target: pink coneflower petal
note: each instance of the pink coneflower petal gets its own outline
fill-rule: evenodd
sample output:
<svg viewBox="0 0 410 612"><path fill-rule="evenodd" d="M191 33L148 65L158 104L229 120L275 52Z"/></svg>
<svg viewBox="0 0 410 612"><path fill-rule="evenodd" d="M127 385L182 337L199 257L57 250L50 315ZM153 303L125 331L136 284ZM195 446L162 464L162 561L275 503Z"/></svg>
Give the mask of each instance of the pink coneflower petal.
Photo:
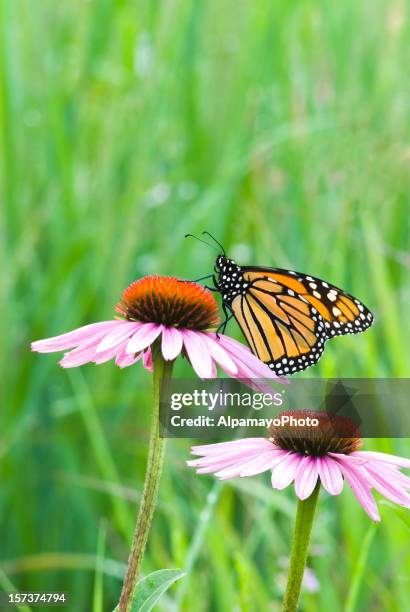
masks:
<svg viewBox="0 0 410 612"><path fill-rule="evenodd" d="M194 454L203 456L212 455L215 453L221 453L232 450L240 450L246 447L252 447L257 448L262 452L271 448L272 448L272 443L265 438L243 438L243 439L205 445L198 445L191 447L191 452Z"/></svg>
<svg viewBox="0 0 410 612"><path fill-rule="evenodd" d="M376 521L380 521L380 515L376 503L368 485L364 475L360 474L359 468L354 467L344 460L345 457L341 455L337 460L339 464L341 471L357 499L369 516Z"/></svg>
<svg viewBox="0 0 410 612"><path fill-rule="evenodd" d="M153 361L151 348L148 348L143 354L143 366L148 370L152 372L153 370Z"/></svg>
<svg viewBox="0 0 410 612"><path fill-rule="evenodd" d="M364 469L366 472L369 468L372 469L377 469L377 473L381 475L390 482L394 482L405 490L410 490L410 478L406 475L399 471L398 467L391 464L383 463L377 460L372 460L364 465Z"/></svg>
<svg viewBox="0 0 410 612"><path fill-rule="evenodd" d="M348 455L343 454L336 452L328 452L327 455L336 459L343 457L344 460L350 464L354 466L356 466L365 465L369 460L370 459L362 456L356 456L354 452Z"/></svg>
<svg viewBox="0 0 410 612"><path fill-rule="evenodd" d="M258 359L249 362L249 356L247 362L243 362L245 369L250 371L252 378L269 379L278 378L268 366L264 363ZM253 358L253 353L250 353L252 356ZM284 378L280 380L285 380Z"/></svg>
<svg viewBox="0 0 410 612"><path fill-rule="evenodd" d="M398 504L406 507L410 507L410 495L399 485L393 481L385 478L378 468L368 466L365 468L366 474L366 479L370 486L374 488L385 497Z"/></svg>
<svg viewBox="0 0 410 612"><path fill-rule="evenodd" d="M246 468L247 464L242 460L235 463L233 463L228 467L224 467L214 472L215 476L222 480L234 478L240 476L241 470Z"/></svg>
<svg viewBox="0 0 410 612"><path fill-rule="evenodd" d="M187 465L194 467L209 466L218 464L222 462L227 466L231 461L235 463L244 459L246 460L260 456L260 451L254 447L245 447L240 450L237 449L219 453L215 453L210 456L204 456L198 459L191 460L187 461Z"/></svg>
<svg viewBox="0 0 410 612"><path fill-rule="evenodd" d="M65 354L59 363L64 368L76 367L93 361L96 355L96 349L101 339L101 336L106 332L101 332L89 339L76 348Z"/></svg>
<svg viewBox="0 0 410 612"><path fill-rule="evenodd" d="M269 367L264 363L255 357L249 349L237 341L227 336L220 336L218 340L215 334L208 334L212 337L227 351L230 356L234 357L236 363L240 362L242 364L244 371L248 372L253 378L271 378L275 377Z"/></svg>
<svg viewBox="0 0 410 612"><path fill-rule="evenodd" d="M237 374L238 370L238 367L230 356L228 352L224 350L220 343L214 338L212 334L206 334L202 333L201 336L209 351L211 356L228 374L233 375Z"/></svg>
<svg viewBox="0 0 410 612"><path fill-rule="evenodd" d="M239 342L227 336L221 335L217 340L223 348L235 361L238 368L238 372L236 378L248 380L257 379L261 379L259 386L256 382L255 388L263 392L269 392L270 387L263 383L263 379L275 379L284 384L290 383L285 377L278 377L269 367L269 366L254 356L250 349ZM211 337L216 338L216 334L207 334Z"/></svg>
<svg viewBox="0 0 410 612"><path fill-rule="evenodd" d="M145 349L151 345L156 339L160 334L162 330L162 325L154 323L146 323L141 326L136 331L129 341L126 349L127 353L135 353Z"/></svg>
<svg viewBox="0 0 410 612"><path fill-rule="evenodd" d="M59 362L60 366L64 368L68 368L77 367L92 362L95 356L95 348L83 350L75 354L70 353L64 356Z"/></svg>
<svg viewBox="0 0 410 612"><path fill-rule="evenodd" d="M262 454L250 454L246 457L242 456L240 460L233 463L231 459L231 465L215 472L215 473L220 479L231 478L237 476L244 477L258 474L271 468L280 459L276 456L281 451L269 451Z"/></svg>
<svg viewBox="0 0 410 612"><path fill-rule="evenodd" d="M241 471L254 460L258 458L254 455L250 455L246 457L244 456L240 458L221 459L210 464L205 464L197 467L197 473L213 473L217 476L222 477L233 477L241 475ZM232 475L230 475L230 470L233 469Z"/></svg>
<svg viewBox="0 0 410 612"><path fill-rule="evenodd" d="M230 458L232 459L222 458L216 459L211 463L205 462L197 465L191 464L187 462L190 467L197 467L197 473L218 473L220 470L232 467L236 465L239 467L244 459L240 459L236 458Z"/></svg>
<svg viewBox="0 0 410 612"><path fill-rule="evenodd" d="M199 459L191 460L186 463L189 465L198 468L197 473L207 473L211 472L216 473L222 469L234 466L242 466L249 461L251 461L260 455L260 451L254 447L248 446L238 450L231 450L223 452L218 452L209 456L203 456Z"/></svg>
<svg viewBox="0 0 410 612"><path fill-rule="evenodd" d="M256 448L249 448L247 449L243 449L236 454L236 457L231 455L227 458L220 457L220 461L218 461L218 467L214 466L214 472L216 476L222 479L237 477L241 475L242 470L246 470L261 454Z"/></svg>
<svg viewBox="0 0 410 612"><path fill-rule="evenodd" d="M257 379L261 378L266 378L266 375L262 376L257 370L257 368L253 367L247 363L243 362L241 358L238 355L236 358L237 369L237 373L236 377L246 380Z"/></svg>
<svg viewBox="0 0 410 612"><path fill-rule="evenodd" d="M199 474L217 474L218 471L226 467L226 464L225 464L222 459L219 464L209 465L211 466L200 467L196 469L196 473Z"/></svg>
<svg viewBox="0 0 410 612"><path fill-rule="evenodd" d="M258 474L266 471L273 468L276 465L283 459L284 452L279 450L271 450L255 458L242 468L240 475L242 477L250 476Z"/></svg>
<svg viewBox="0 0 410 612"><path fill-rule="evenodd" d="M177 328L172 328L164 327L162 331L162 337L161 348L163 356L165 360L172 360L176 358L181 352L183 344L183 340L181 332Z"/></svg>
<svg viewBox="0 0 410 612"><path fill-rule="evenodd" d="M255 373L255 371L242 363L238 358L236 362L238 370L235 376L242 383L256 391L267 394L273 393L272 388L266 380L267 377L262 379L259 373ZM272 375L269 380L273 378ZM274 377L279 380L275 375Z"/></svg>
<svg viewBox="0 0 410 612"><path fill-rule="evenodd" d="M120 353L124 351L127 345L127 339L124 339L120 344L102 351L98 352L98 347L97 347L95 356L93 360L95 364L99 365L108 361L116 357Z"/></svg>
<svg viewBox="0 0 410 612"><path fill-rule="evenodd" d="M375 459L381 461L385 463L394 465L402 467L410 468L410 459L385 453L374 451L356 451L349 456L365 459Z"/></svg>
<svg viewBox="0 0 410 612"><path fill-rule="evenodd" d="M31 350L44 353L66 350L79 346L83 342L88 341L98 337L99 338L103 337L106 333L118 326L119 321L114 320L95 323L84 326L70 332L60 335L42 340L35 341L31 345Z"/></svg>
<svg viewBox="0 0 410 612"><path fill-rule="evenodd" d="M316 459L315 457L305 456L301 460L295 475L295 491L297 496L302 500L307 499L312 493L316 485L318 476L318 469Z"/></svg>
<svg viewBox="0 0 410 612"><path fill-rule="evenodd" d="M126 321L118 321L118 325L111 331L105 335L97 347L96 352L100 353L117 346L122 343L126 339L128 338L143 325L133 321L132 322Z"/></svg>
<svg viewBox="0 0 410 612"><path fill-rule="evenodd" d="M211 373L210 378L212 379L217 377L217 370L215 362L211 360Z"/></svg>
<svg viewBox="0 0 410 612"><path fill-rule="evenodd" d="M277 464L272 471L271 480L272 487L281 490L287 487L293 481L301 459L301 455L282 450L283 456L282 461Z"/></svg>
<svg viewBox="0 0 410 612"><path fill-rule="evenodd" d="M331 495L339 495L343 488L343 477L337 462L328 457L324 456L325 457L318 457L317 461L319 476L322 483L327 492Z"/></svg>
<svg viewBox="0 0 410 612"><path fill-rule="evenodd" d="M236 340L228 336L220 335L218 339L217 335L212 333L208 335L216 342L219 342L220 346L226 350L230 355L233 355L244 363L246 363L253 360L248 357L253 356L252 352L245 346ZM261 370L265 373L267 369L270 373L269 367L261 361L258 360L259 364L260 362Z"/></svg>
<svg viewBox="0 0 410 612"><path fill-rule="evenodd" d="M252 352L246 347L234 339L222 335L218 337L214 334L208 334L211 340L218 343L229 356L234 360L237 370L235 377L255 390L265 393L272 393L272 389L265 379L271 380L274 379L280 380L281 383L287 383L286 379L279 379L266 364L254 356ZM228 374L232 375L228 370Z"/></svg>
<svg viewBox="0 0 410 612"><path fill-rule="evenodd" d="M183 330L182 332L184 345L188 355L189 360L197 375L201 378L212 378L213 370L211 357L207 348L200 335L189 330Z"/></svg>
<svg viewBox="0 0 410 612"><path fill-rule="evenodd" d="M136 355L126 353L125 348L123 348L117 355L115 361L116 365L121 368L129 367L138 361L143 356L142 352L135 354Z"/></svg>

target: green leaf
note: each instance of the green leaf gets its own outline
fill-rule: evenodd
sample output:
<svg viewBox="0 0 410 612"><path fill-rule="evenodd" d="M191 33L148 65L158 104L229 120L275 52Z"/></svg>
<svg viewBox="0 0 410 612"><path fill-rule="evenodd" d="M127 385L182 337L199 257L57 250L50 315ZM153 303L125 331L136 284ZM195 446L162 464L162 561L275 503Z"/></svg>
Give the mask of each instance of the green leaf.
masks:
<svg viewBox="0 0 410 612"><path fill-rule="evenodd" d="M405 524L408 529L410 529L410 518L409 514L408 509L396 505L386 500L381 500L380 505L387 507L394 514Z"/></svg>
<svg viewBox="0 0 410 612"><path fill-rule="evenodd" d="M134 593L132 603L131 612L150 612L161 596L172 584L184 576L186 572L176 569L163 569L151 573L138 581ZM118 612L118 605L113 612Z"/></svg>
<svg viewBox="0 0 410 612"><path fill-rule="evenodd" d="M357 606L357 602L360 588L362 584L369 552L375 533L379 526L378 523L372 523L369 527L363 539L360 554L356 562L352 576L350 588L347 594L346 603L344 608L344 612L354 612Z"/></svg>

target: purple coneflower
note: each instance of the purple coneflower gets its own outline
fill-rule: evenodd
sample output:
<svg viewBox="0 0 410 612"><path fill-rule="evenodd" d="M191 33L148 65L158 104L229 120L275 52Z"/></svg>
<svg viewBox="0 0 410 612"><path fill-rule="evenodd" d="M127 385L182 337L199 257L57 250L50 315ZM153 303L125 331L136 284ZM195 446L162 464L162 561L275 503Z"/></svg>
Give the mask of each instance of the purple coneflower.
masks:
<svg viewBox="0 0 410 612"><path fill-rule="evenodd" d="M113 358L120 368L130 366L142 358L145 367L152 370L152 357L151 346L158 339L163 358L167 361L172 361L181 353L186 355L199 378L213 378L217 376L216 363L230 376L242 379L263 378L273 378L270 369L251 353L249 349L235 340L223 335L216 336L214 330L220 321L217 303L209 291L197 283L181 281L174 277L148 276L134 282L125 289L115 309L122 319L93 323L64 334L31 343L32 350L43 353L71 350L65 354L59 364L65 368L76 367L90 362L101 364Z"/></svg>
<svg viewBox="0 0 410 612"><path fill-rule="evenodd" d="M192 453L202 458L188 461L188 465L198 468L196 473L212 473L221 479L250 476L270 470L272 488L283 489L294 482L296 495L302 501L310 496L319 480L329 495L338 495L342 492L344 481L348 483L357 499L373 521L380 521L380 516L371 491L372 487L388 499L405 507L410 507L410 479L399 471L400 466L410 468L410 460L384 453L358 450L361 446L361 439L355 437L343 438L337 433L335 437L329 437L329 430L323 431L325 424L330 422L327 413L317 413L305 411L291 413L296 418L309 415L319 419L321 423L317 431L312 427L306 430L306 437L302 437L300 431L292 432L292 427L283 428L271 427L271 438L249 438L207 445L192 447Z"/></svg>
<svg viewBox="0 0 410 612"><path fill-rule="evenodd" d="M174 277L148 276L134 282L124 291L116 308L120 319L90 324L60 336L32 342L31 350L44 353L69 350L60 362L63 368L75 367L91 362L99 364L115 358L115 363L121 368L132 365L141 358L145 367L153 372L153 412L145 482L125 578L118 608L120 612L128 612L131 608L133 596L155 508L164 455L165 440L159 437L159 404L160 386L170 379L174 360L181 354L187 357L199 378L214 378L217 374L216 363L229 375L251 383L252 379L275 378L271 370L240 343L224 335L217 336L215 331L220 321L218 307L212 293L197 283L181 281ZM256 380L252 386L259 386Z"/></svg>
<svg viewBox="0 0 410 612"><path fill-rule="evenodd" d="M307 552L320 483L330 495L340 495L345 480L363 508L372 520L381 521L372 488L391 501L405 507L410 508L410 478L400 472L400 468L410 468L410 459L379 452L357 450L363 445L355 427L346 419L323 412L307 411L294 411L285 415L292 415L296 419L317 419L319 426L272 426L269 430L270 438L247 438L226 442L192 447L192 453L201 458L188 461L188 465L195 467L200 474L212 473L222 480L255 475L270 470L272 488L283 489L294 482L296 495L299 499L288 583L284 603L284 610L296 610Z"/></svg>

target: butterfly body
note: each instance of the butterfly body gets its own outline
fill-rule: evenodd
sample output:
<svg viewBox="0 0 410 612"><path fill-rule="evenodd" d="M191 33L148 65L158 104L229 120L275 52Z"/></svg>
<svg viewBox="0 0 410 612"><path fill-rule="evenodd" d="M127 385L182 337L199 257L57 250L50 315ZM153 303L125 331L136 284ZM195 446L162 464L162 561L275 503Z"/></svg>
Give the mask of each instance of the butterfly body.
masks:
<svg viewBox="0 0 410 612"><path fill-rule="evenodd" d="M366 330L373 323L373 316L363 303L353 296L326 281L302 273L278 268L242 267L224 255L219 255L216 260L215 269L217 276L214 280L216 290L220 292L224 308L229 310L236 319L252 351L276 373L280 375L293 374L314 364L319 360L327 340L337 335L354 334Z"/></svg>

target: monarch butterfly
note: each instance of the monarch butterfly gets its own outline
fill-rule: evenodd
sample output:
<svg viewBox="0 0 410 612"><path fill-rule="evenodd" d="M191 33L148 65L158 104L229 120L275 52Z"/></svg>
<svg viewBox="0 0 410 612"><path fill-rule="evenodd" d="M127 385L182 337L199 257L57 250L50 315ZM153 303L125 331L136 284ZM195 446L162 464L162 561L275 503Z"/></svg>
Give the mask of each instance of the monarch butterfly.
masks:
<svg viewBox="0 0 410 612"><path fill-rule="evenodd" d="M222 245L208 232L202 232L214 240L221 250L215 262L215 273L199 279L212 278L215 287L207 287L221 294L225 319L218 330L224 331L229 320L234 317L239 325L252 351L278 375L290 375L305 369L318 361L323 353L325 342L335 336L362 332L372 325L374 318L369 309L355 297L335 286L316 277L285 269L249 266L241 267L233 260L228 258Z"/></svg>

